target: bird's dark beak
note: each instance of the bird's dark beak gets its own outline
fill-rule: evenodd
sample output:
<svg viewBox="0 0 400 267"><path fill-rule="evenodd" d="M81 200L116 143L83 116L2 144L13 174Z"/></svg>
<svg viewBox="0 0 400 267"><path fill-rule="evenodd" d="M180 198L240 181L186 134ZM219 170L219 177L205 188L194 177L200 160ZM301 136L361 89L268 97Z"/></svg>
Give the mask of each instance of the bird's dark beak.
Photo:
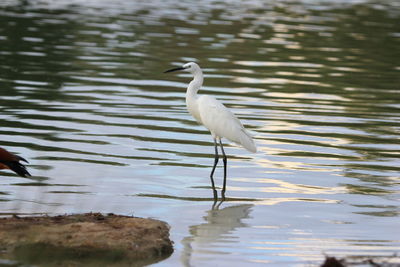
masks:
<svg viewBox="0 0 400 267"><path fill-rule="evenodd" d="M17 156L19 160L23 161L27 163L29 163L26 159L20 156Z"/></svg>
<svg viewBox="0 0 400 267"><path fill-rule="evenodd" d="M186 68L180 67L176 68L175 68L168 70L164 71L164 73L174 72L175 71L183 70Z"/></svg>

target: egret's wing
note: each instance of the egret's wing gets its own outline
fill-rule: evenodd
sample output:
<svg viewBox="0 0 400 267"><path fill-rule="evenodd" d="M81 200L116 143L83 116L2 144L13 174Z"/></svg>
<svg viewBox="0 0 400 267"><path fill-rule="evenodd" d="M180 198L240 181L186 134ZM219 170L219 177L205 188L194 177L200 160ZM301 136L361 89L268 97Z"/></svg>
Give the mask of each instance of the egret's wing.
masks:
<svg viewBox="0 0 400 267"><path fill-rule="evenodd" d="M226 108L223 104L211 96L203 95L198 98L198 107L201 119L204 126L210 130L214 137L222 137L226 138L231 141L241 145L251 152L255 152L256 148L251 136L245 129L241 123L230 110Z"/></svg>

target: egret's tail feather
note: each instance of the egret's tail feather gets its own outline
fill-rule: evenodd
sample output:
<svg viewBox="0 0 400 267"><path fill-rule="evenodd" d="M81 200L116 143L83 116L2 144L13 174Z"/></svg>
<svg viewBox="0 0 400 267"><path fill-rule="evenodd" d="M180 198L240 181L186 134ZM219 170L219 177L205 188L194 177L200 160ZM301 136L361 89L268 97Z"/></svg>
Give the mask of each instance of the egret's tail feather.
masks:
<svg viewBox="0 0 400 267"><path fill-rule="evenodd" d="M257 149L254 141L251 135L245 130L243 130L241 135L240 136L240 143L244 148L250 152L256 153L257 151Z"/></svg>

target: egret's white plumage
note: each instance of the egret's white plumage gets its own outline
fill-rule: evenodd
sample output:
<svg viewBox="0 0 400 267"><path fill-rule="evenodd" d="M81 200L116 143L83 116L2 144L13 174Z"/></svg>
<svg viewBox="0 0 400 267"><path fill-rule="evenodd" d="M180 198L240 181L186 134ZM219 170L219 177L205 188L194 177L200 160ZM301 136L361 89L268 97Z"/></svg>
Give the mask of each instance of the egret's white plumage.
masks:
<svg viewBox="0 0 400 267"><path fill-rule="evenodd" d="M198 96L197 92L203 84L203 76L201 68L195 62L191 62L184 65L183 68L193 74L194 78L189 84L186 95L186 103L188 110L197 121L199 123L205 126L211 133L214 139L226 138L239 145L241 145L250 152L256 152L256 147L251 135L246 130L241 123L229 109L228 109L220 102L213 97L208 95L204 95Z"/></svg>
<svg viewBox="0 0 400 267"><path fill-rule="evenodd" d="M209 129L214 138L219 139L223 137L239 145L241 145L246 149L251 152L256 152L256 147L254 142L250 134L246 130L241 123L229 109L228 109L221 103L211 96L203 95L197 99L201 121L204 126Z"/></svg>
<svg viewBox="0 0 400 267"><path fill-rule="evenodd" d="M214 193L214 198L216 198L216 192L213 179L213 175L218 159L217 140L220 144L224 159L224 183L222 193L223 199L224 197L226 182L226 165L227 159L222 145L221 138L225 138L237 144L242 146L250 152L256 152L256 146L251 136L232 112L228 109L220 102L213 97L208 95L199 95L197 94L203 83L203 74L199 65L193 62L185 63L182 67L172 69L165 72L169 72L183 70L190 72L194 77L187 88L186 97L186 102L187 108L190 113L196 120L200 124L204 125L211 133L213 137L215 145L215 162L210 176Z"/></svg>

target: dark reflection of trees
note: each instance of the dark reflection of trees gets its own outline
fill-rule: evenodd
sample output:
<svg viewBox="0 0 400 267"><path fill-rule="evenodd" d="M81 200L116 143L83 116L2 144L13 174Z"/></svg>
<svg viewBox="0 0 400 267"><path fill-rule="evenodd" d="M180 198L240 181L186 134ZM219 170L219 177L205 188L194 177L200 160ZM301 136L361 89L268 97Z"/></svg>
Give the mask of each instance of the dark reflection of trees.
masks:
<svg viewBox="0 0 400 267"><path fill-rule="evenodd" d="M73 61L75 52L67 47L71 45L73 33L77 24L66 16L69 10L48 10L35 8L29 5L29 1L20 1L18 5L0 8L0 35L2 38L0 41L1 46L0 61L0 75L1 83L0 90L1 96L13 95L17 94L16 89L19 87L28 86L36 90L29 90L29 98L34 99L57 99L61 97L60 91L56 89L61 87L64 82L68 81L68 77L62 74L64 72L69 72L77 67L70 63ZM2 102L2 106L19 105L13 101ZM25 92L18 95L25 95ZM24 103L25 106L30 103Z"/></svg>
<svg viewBox="0 0 400 267"><path fill-rule="evenodd" d="M0 8L0 111L10 108L43 109L34 100L70 100L59 89L65 82L69 82L71 73L101 76L102 67L109 62L122 65L106 71L118 78L159 80L166 79L162 71L169 67L170 62L184 61L188 58L197 58L213 77L207 78L206 85L228 88L248 87L263 89L247 94L266 104L251 108L295 112L307 119L287 118L287 123L295 122L304 127L340 127L357 131L362 134L312 131L290 129L286 132L279 130L271 132L275 134L294 134L339 139L345 142L337 149L350 150L356 155L339 167L347 169L344 175L361 179L354 175L354 170L365 170L366 166L350 162L364 160L375 171L383 173L395 170L370 162L400 158L387 145L398 137L399 122L395 120L399 113L398 75L399 41L399 9L389 7L391 1L386 1L378 8L373 4L352 4L329 2L312 4L280 1L256 7L224 4L210 5L184 4L170 7L167 13L173 11L174 16L163 13L162 7L148 5L141 7L139 1L132 1L132 10L119 10L113 14L103 14L100 2L99 13L86 14L85 9L60 9L46 10L32 4L29 0L21 1L13 6ZM237 61L262 62L301 62L316 64L322 67L264 66L242 66ZM289 97L289 104L273 106L268 104L271 100L282 100L280 96L269 96L265 92L290 94L295 93L316 93L322 96L317 98ZM307 82L312 84L247 83L234 81L239 76L261 80L265 78L277 78ZM114 53L97 61L80 57L102 55L103 49ZM120 29L92 26L86 22L90 20L103 25L120 25ZM6 101L1 98L14 95L26 96L22 101L18 98ZM14 121L2 121L0 116L0 126L12 126ZM150 84L145 90L166 90ZM242 33L257 34L256 38L242 37ZM84 34L83 30L96 30L100 34ZM193 30L193 33L180 33L177 28ZM93 43L93 47L86 47L76 41ZM329 120L330 116L343 117L343 121ZM244 69L246 73L236 74L231 69ZM382 145L377 149L368 148L365 144ZM285 46L285 42L298 44L298 48ZM282 43L266 42L273 38L281 39ZM130 35L117 35L118 31L135 34ZM319 106L316 108L303 108L307 104ZM312 116L320 116L324 119L310 120ZM24 124L18 124L15 128L25 128ZM35 82L28 85L18 81ZM182 88L168 88L182 92ZM235 90L228 89L228 93L235 94ZM331 87L323 87L318 83L327 84ZM217 91L209 94L226 94ZM224 59L215 62L211 58ZM18 90L26 86L30 90ZM81 98L72 101L88 101ZM314 145L325 145L316 141Z"/></svg>
<svg viewBox="0 0 400 267"><path fill-rule="evenodd" d="M391 1L382 1L381 6L373 3L352 4L329 2L310 4L299 2L274 5L266 5L262 8L254 9L250 7L240 14L232 15L233 10L217 8L208 10L201 10L198 14L205 19L196 24L197 16L192 16L188 9L185 18L161 18L162 25L148 27L144 32L170 33L168 38L144 37L161 49L154 50L152 46L140 47L142 53L164 60L164 64L183 61L182 57L197 58L203 66L209 69L206 73L248 77L260 80L267 78L277 78L307 82L311 84L238 83L232 78L211 77L206 79L206 86L222 86L233 94L235 90L227 89L246 86L264 89L272 93L284 94L299 93L297 98L288 97L289 104L276 106L266 105L253 108L295 112L306 119L288 117L287 123L297 123L303 127L333 129L342 127L343 131L322 132L297 129L272 131L276 134L294 134L330 138L343 141L335 147L344 151L351 151L353 155L345 156L338 166L344 170L343 175L365 182L366 186L348 186L349 192L359 194L391 194L394 182L391 178L392 174L398 172L400 168L383 162L393 162L400 157L395 150L398 145L399 111L398 105L400 101L399 87L400 79L398 62L400 57L399 25L400 9L391 7ZM244 66L234 63L241 61L264 63L268 62L311 63L320 67L299 67L274 65ZM272 97L268 94L250 93L261 101L282 100L282 96ZM198 34L176 34L175 28L197 29ZM237 75L229 71L235 68L242 68L249 72ZM257 34L257 38L240 37L240 33ZM315 98L303 98L300 94L314 94L320 94ZM150 62L153 69L159 68L160 62L154 60ZM286 46L284 42L298 44L298 48ZM317 141L311 145L333 147ZM279 39L282 43L264 42L274 38ZM211 58L221 58L225 61L206 61ZM299 136L299 140L287 140L287 142L304 142ZM322 119L312 120L313 116L321 116ZM216 24L210 21L229 22ZM316 105L305 109L304 105ZM207 92L215 95L221 92ZM323 152L316 155L323 157ZM373 175L379 173L384 175Z"/></svg>
<svg viewBox="0 0 400 267"><path fill-rule="evenodd" d="M227 242L229 243L236 241L232 237L234 231L239 228L247 227L247 225L241 220L249 218L249 213L250 215L252 205L248 204L242 204L244 205L231 206L220 209L212 209L208 211L206 216L204 216L205 223L191 226L189 230L190 232L190 236L186 237L181 241L184 247L182 254L181 261L184 266L191 266L191 260L194 253L201 253L201 250L211 249L214 244ZM240 242L237 239L236 242Z"/></svg>

